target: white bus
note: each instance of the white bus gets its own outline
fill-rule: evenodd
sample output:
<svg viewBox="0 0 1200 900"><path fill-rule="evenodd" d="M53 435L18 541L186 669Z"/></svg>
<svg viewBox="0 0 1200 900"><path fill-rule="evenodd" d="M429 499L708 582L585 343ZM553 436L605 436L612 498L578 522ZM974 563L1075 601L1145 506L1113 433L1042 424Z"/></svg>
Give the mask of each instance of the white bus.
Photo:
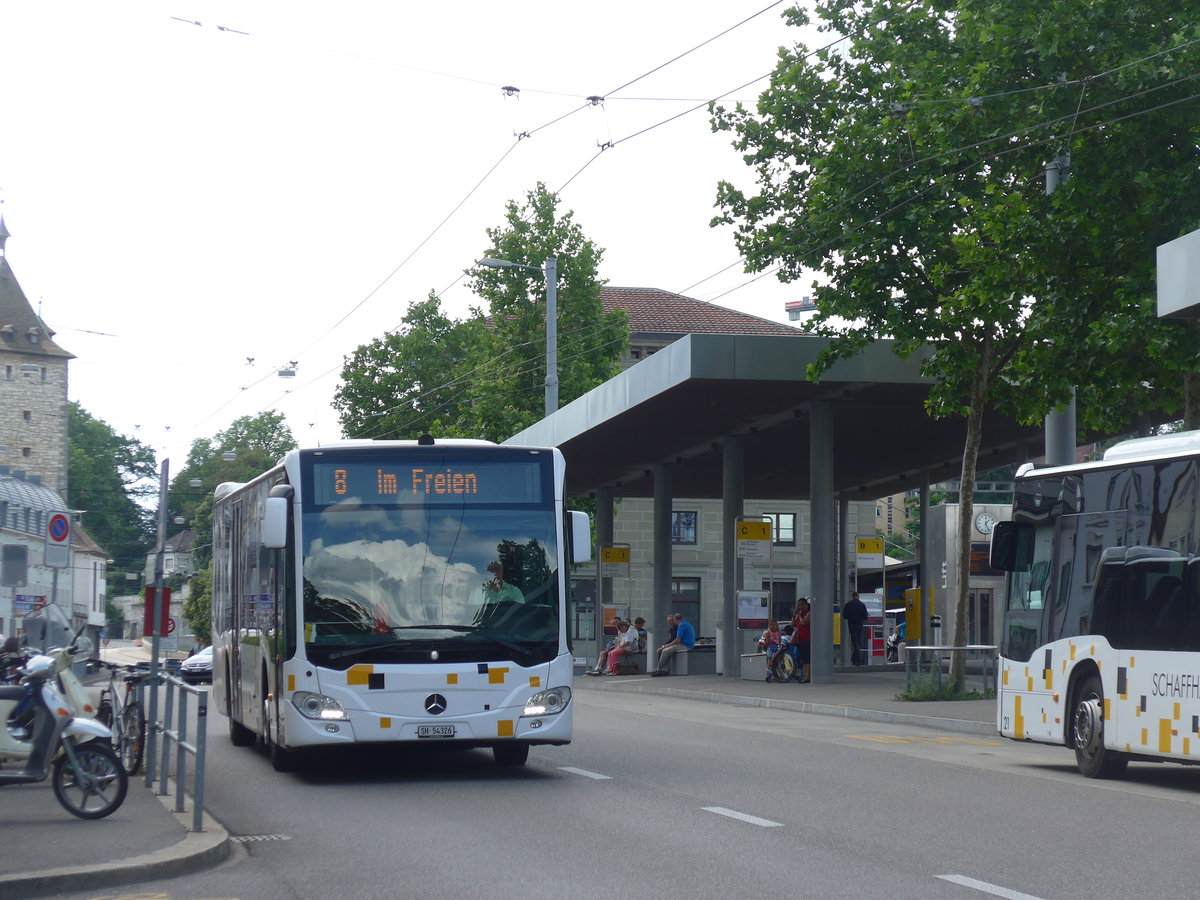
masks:
<svg viewBox="0 0 1200 900"><path fill-rule="evenodd" d="M1041 469L1023 466L1016 475L1012 522L997 524L992 540L991 565L1009 572L998 684L998 730L1008 738L1065 745L1074 749L1079 770L1087 777L1118 777L1130 760L1200 762L1200 526L1197 513L1200 478L1200 431L1126 441L1111 448L1100 461Z"/></svg>
<svg viewBox="0 0 1200 900"><path fill-rule="evenodd" d="M564 460L558 449L499 446L482 441L423 439L418 442L354 441L289 452L276 467L246 484L221 484L214 497L213 592L213 694L219 710L228 716L234 745L259 744L280 771L292 765L297 750L379 742L441 742L492 749L498 765L522 765L534 744L566 744L572 739L572 657L568 646L566 606L569 565L590 558L590 525L586 514L564 510Z"/></svg>

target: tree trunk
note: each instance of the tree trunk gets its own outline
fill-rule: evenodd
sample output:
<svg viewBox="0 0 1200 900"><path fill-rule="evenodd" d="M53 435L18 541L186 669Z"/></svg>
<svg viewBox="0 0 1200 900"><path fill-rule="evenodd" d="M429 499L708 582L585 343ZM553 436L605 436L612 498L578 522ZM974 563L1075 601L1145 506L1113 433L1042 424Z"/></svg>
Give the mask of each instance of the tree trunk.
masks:
<svg viewBox="0 0 1200 900"><path fill-rule="evenodd" d="M957 581L957 600L955 608L953 647L966 646L969 596L973 500L977 472L978 454L982 438L982 420L987 394L987 378L990 365L991 339L983 341L980 360L972 388L961 471L958 534ZM958 693L964 684L965 658L961 652L952 655L949 683L949 690L952 695Z"/></svg>

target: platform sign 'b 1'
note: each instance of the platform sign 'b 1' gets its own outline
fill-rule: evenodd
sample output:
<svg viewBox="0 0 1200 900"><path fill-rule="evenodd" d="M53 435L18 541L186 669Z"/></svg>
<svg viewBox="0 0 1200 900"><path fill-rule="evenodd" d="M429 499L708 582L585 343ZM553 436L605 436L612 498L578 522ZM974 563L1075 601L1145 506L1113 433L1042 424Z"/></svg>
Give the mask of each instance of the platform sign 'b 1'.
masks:
<svg viewBox="0 0 1200 900"><path fill-rule="evenodd" d="M45 536L44 555L44 566L64 569L70 565L71 525L70 517L64 513L54 513L48 518Z"/></svg>

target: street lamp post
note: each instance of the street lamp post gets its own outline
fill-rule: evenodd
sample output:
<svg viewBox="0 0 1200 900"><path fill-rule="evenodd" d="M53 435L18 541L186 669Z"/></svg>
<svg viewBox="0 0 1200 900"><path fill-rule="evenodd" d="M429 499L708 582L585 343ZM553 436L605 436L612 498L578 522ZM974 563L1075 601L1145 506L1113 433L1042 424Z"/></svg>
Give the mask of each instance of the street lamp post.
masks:
<svg viewBox="0 0 1200 900"><path fill-rule="evenodd" d="M545 417L558 410L557 330L557 284L556 257L550 257L545 260L544 267L532 266L489 257L485 257L479 260L480 265L495 268L516 268L541 272L545 278L546 301L546 362L547 370L545 380Z"/></svg>

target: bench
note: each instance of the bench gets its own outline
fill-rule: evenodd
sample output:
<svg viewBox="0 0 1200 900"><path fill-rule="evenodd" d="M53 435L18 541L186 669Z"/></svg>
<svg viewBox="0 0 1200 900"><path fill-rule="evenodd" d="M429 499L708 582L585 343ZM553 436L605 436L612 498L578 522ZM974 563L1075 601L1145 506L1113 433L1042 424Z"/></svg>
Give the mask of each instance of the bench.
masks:
<svg viewBox="0 0 1200 900"><path fill-rule="evenodd" d="M741 666L740 677L745 680L758 681L764 681L766 677L766 654L762 652L741 655Z"/></svg>

